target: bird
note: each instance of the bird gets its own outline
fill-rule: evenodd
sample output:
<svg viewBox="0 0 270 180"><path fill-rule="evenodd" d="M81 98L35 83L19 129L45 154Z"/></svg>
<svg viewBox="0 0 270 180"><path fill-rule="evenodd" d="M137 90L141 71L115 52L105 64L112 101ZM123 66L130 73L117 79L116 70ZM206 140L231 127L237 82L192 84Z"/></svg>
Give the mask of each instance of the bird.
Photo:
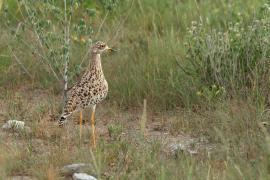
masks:
<svg viewBox="0 0 270 180"><path fill-rule="evenodd" d="M80 137L81 139L82 125L82 111L88 107L92 107L90 118L90 123L92 131L92 144L95 149L96 145L95 124L94 120L96 105L98 104L106 98L108 91L108 84L105 78L102 67L101 58L101 54L107 51L114 51L114 49L110 48L106 43L99 41L90 46L90 62L88 67L78 82L76 82L74 86L68 90L67 95L67 99L65 104L63 108L63 111L58 121L59 127L63 127L66 122L67 118L75 112L80 112L79 122L80 124Z"/></svg>

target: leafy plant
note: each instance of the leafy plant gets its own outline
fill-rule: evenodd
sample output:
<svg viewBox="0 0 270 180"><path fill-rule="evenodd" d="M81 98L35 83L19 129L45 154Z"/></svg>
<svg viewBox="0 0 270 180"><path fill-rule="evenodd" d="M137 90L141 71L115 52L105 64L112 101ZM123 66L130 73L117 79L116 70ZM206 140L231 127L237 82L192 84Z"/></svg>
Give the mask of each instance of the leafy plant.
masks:
<svg viewBox="0 0 270 180"><path fill-rule="evenodd" d="M228 23L228 30L220 31L213 29L209 32L205 26L204 22L193 22L191 27L188 30L188 34L186 44L186 52L187 64L185 68L189 75L191 75L194 79L198 79L203 84L210 87L213 84L224 88L232 93L240 92L242 95L246 95L247 93L259 91L264 92L266 84L270 84L268 80L270 60L270 34L268 29L270 28L270 14L269 5L265 4L261 10L257 15L255 19L251 19L249 23L245 23L239 18L240 20L236 22Z"/></svg>
<svg viewBox="0 0 270 180"><path fill-rule="evenodd" d="M88 1L86 2L78 0L64 1L45 1L23 0L20 1L11 1L6 4L6 11L5 16L8 20L4 24L11 29L16 38L15 44L21 44L21 49L16 48L16 51L13 44L9 44L12 53L17 54L22 52L31 54L38 65L38 68L45 70L51 79L64 85L64 92L66 92L68 88L68 82L74 78L81 70L81 66L84 60L84 58L81 59L79 64L70 67L70 57L74 50L71 46L74 44L85 50L81 52L85 58L89 48L85 48L95 40L94 33L94 29L92 24L97 17L96 14L96 9L94 1ZM104 2L102 5L107 8L118 5L114 2ZM20 18L15 18L13 12L19 12ZM15 30L13 26L16 24ZM19 62L23 64L27 62ZM23 69L27 71L27 67Z"/></svg>
<svg viewBox="0 0 270 180"><path fill-rule="evenodd" d="M110 138L113 140L119 140L120 137L122 132L123 132L123 128L122 125L116 124L112 124L108 126L108 130Z"/></svg>
<svg viewBox="0 0 270 180"><path fill-rule="evenodd" d="M197 91L197 96L202 97L205 102L205 100L209 103L215 103L217 101L223 100L225 96L225 91L224 87L218 87L215 85L213 85L209 87L202 87L201 90Z"/></svg>

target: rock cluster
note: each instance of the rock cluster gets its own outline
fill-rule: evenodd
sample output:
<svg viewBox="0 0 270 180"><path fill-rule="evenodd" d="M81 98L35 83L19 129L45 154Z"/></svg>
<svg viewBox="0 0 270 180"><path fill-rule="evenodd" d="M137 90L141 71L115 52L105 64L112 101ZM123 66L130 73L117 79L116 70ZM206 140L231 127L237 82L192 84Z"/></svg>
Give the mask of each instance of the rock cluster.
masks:
<svg viewBox="0 0 270 180"><path fill-rule="evenodd" d="M77 163L79 164L72 164L64 166L60 171L62 175L67 176L72 176L73 180L96 180L96 178L83 172L86 169L93 166L90 165L92 164Z"/></svg>

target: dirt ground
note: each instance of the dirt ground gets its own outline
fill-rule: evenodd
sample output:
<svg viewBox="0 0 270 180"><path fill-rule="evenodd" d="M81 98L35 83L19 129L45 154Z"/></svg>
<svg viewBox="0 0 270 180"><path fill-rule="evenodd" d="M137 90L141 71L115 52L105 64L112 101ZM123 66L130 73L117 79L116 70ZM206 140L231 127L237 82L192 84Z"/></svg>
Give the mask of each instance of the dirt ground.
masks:
<svg viewBox="0 0 270 180"><path fill-rule="evenodd" d="M4 149L10 151L2 155L9 157L15 154L20 154L30 145L34 154L41 154L46 159L52 155L51 153L56 152L59 146L54 142L60 140L68 145L71 154L78 151L77 143L79 136L79 113L75 113L70 117L67 125L63 128L57 127L57 119L61 111L61 95L56 95L51 91L24 87L21 87L11 90L2 90L0 105L0 127L8 120L13 119L24 121L26 126L30 127L31 131L29 134L21 134L15 131L5 131L0 128L0 146ZM197 137L195 138L188 134L184 134L178 126L174 126L179 119L175 113L171 112L162 113L160 112L154 112L149 109L143 115L143 107L137 107L130 109L122 109L115 105L109 104L105 101L96 107L96 121L97 143L104 142L110 143L113 140L117 140L123 138L128 139L128 142L135 144L139 142L138 137L143 137L146 142L158 142L161 147L163 156L174 156L181 152L185 152L193 156L216 151L217 146L209 143L208 139L204 137ZM88 147L91 140L90 115L91 109L86 109L83 114L83 125L82 138L80 141ZM12 176L21 175L13 172L17 170L12 170ZM142 130L143 124L143 118L145 122L145 128ZM23 157L28 159L32 157Z"/></svg>

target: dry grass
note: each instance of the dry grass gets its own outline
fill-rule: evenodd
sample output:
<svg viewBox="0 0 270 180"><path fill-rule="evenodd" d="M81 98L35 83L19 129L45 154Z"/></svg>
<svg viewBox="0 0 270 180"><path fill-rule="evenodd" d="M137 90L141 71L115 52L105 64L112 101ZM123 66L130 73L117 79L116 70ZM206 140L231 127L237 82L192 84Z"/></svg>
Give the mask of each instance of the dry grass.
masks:
<svg viewBox="0 0 270 180"><path fill-rule="evenodd" d="M99 105L97 111L97 119L98 145L96 150L90 150L90 132L88 123L87 110L85 114L85 123L83 131L83 141L79 141L78 115L74 115L65 129L58 129L52 115L48 117L48 111L56 115L60 107L57 103L60 98L49 91L23 87L13 91L9 90L2 90L7 93L17 93L16 97L7 96L1 99L3 109L1 120L2 125L7 118L23 120L32 128L32 133L1 132L0 151L0 161L1 165L0 172L2 177L8 177L16 175L25 175L32 176L38 179L61 179L60 168L66 164L82 162L91 164L95 167L86 171L102 179L179 179L185 179L193 177L201 179L236 179L244 177L259 177L263 178L268 176L267 162L264 158L269 152L265 139L265 135L260 124L267 119L267 113L259 114L250 103L236 100L216 107L215 111L187 111L183 109L178 111L163 113L155 112L148 109L148 115L145 128L146 138L141 137L141 127L140 123L142 108L125 111L108 104ZM194 141L190 146L194 148L200 147L199 155L191 155L187 152L179 152L177 156L172 154L169 147L170 143L182 143ZM205 150L212 146L217 148L212 151ZM29 92L33 93L29 97Z"/></svg>

